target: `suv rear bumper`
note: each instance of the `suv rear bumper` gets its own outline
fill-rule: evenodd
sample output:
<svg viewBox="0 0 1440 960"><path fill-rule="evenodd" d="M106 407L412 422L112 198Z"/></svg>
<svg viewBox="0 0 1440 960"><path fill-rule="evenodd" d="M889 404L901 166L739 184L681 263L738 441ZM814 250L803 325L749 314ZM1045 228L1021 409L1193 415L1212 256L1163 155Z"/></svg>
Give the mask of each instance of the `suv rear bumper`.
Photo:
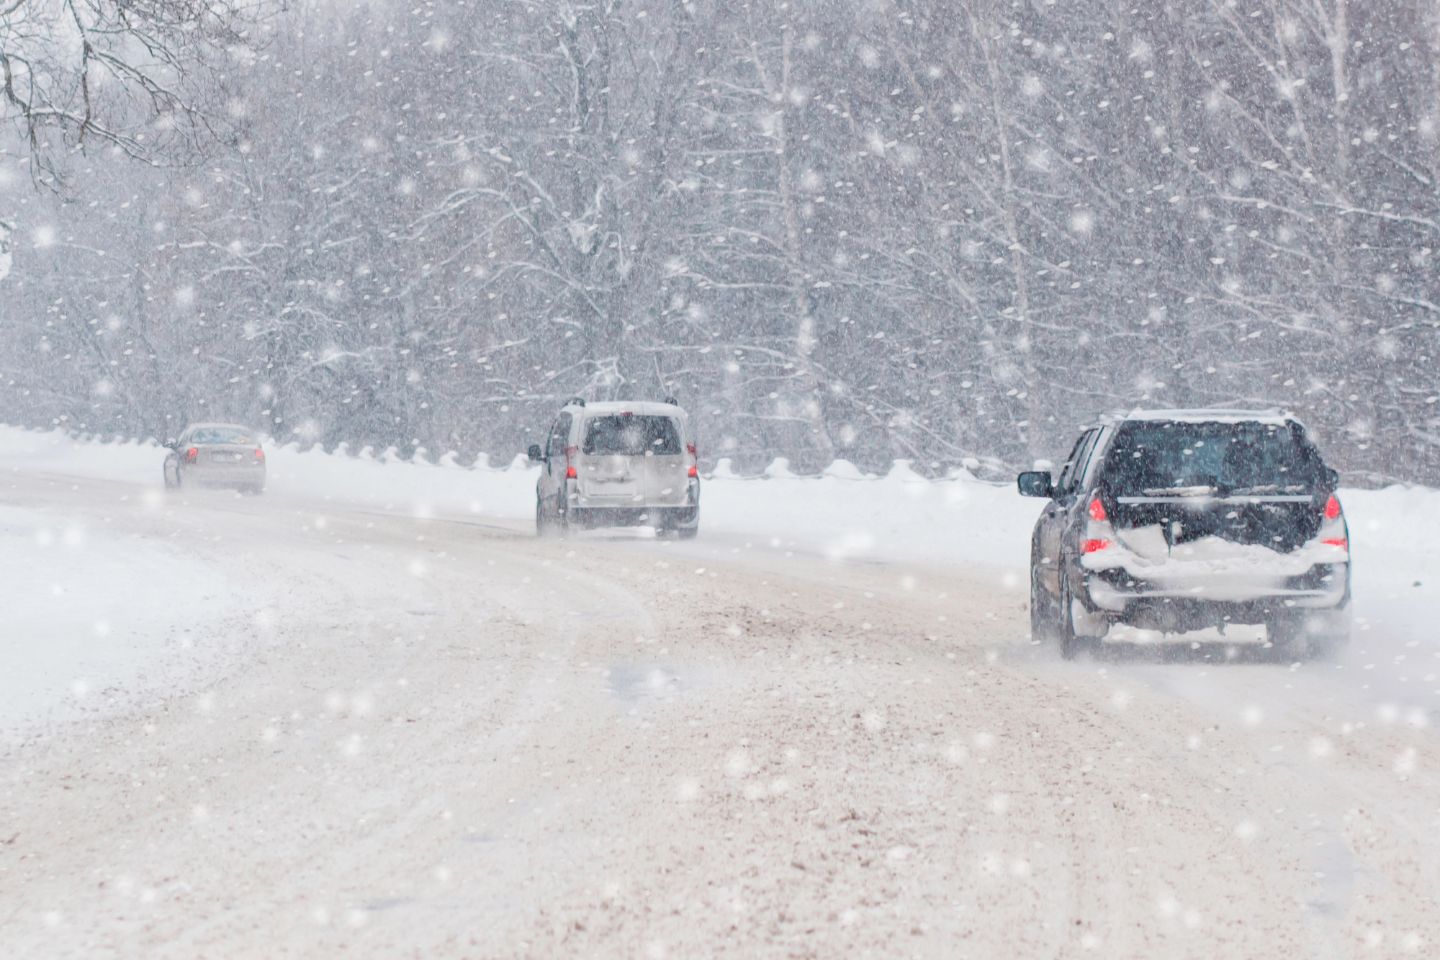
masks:
<svg viewBox="0 0 1440 960"><path fill-rule="evenodd" d="M1342 609L1349 603L1349 563L1316 564L1303 575L1275 578L1274 583L1238 582L1230 579L1160 584L1133 577L1121 567L1087 573L1082 600L1086 608L1110 620L1154 629L1185 630L1225 622L1241 624L1265 623L1286 611L1314 611Z"/></svg>

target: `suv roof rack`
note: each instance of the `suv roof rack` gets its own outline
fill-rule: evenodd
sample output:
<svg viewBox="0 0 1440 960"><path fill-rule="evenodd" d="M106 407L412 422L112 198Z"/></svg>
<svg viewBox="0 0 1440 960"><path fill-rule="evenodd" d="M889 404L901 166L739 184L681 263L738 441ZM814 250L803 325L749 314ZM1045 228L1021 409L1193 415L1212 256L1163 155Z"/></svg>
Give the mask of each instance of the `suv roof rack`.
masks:
<svg viewBox="0 0 1440 960"><path fill-rule="evenodd" d="M679 406L678 400L672 396L668 396L662 401L666 404L674 406Z"/></svg>
<svg viewBox="0 0 1440 960"><path fill-rule="evenodd" d="M562 408L568 406L573 406L586 407L586 399L576 396L569 399L562 404Z"/></svg>
<svg viewBox="0 0 1440 960"><path fill-rule="evenodd" d="M1130 411L1124 418L1130 420L1167 420L1197 422L1230 422L1253 421L1268 423L1281 423L1295 418L1291 411L1278 407L1245 409L1217 407L1197 407L1168 409L1138 408Z"/></svg>

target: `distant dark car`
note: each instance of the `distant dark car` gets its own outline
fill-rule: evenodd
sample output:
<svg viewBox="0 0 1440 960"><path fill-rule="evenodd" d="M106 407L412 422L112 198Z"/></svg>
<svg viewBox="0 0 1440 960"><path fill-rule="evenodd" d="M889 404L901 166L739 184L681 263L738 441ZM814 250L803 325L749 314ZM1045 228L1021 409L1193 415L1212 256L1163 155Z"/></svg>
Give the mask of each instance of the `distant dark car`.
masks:
<svg viewBox="0 0 1440 960"><path fill-rule="evenodd" d="M167 440L164 445L169 451L163 465L165 485L171 488L186 486L227 487L258 494L264 489L266 478L266 459L258 435L243 425L221 423L192 424L176 439Z"/></svg>
<svg viewBox="0 0 1440 960"><path fill-rule="evenodd" d="M1264 624L1271 644L1316 654L1345 643L1349 633L1350 558L1347 522L1337 496L1338 476L1323 460L1298 421L1283 413L1218 410L1141 411L1084 430L1054 481L1048 472L1024 472L1017 478L1020 494L1051 499L1033 530L1031 557L1031 619L1034 638L1056 637L1064 657L1100 643L1115 622L1171 634L1234 624Z"/></svg>

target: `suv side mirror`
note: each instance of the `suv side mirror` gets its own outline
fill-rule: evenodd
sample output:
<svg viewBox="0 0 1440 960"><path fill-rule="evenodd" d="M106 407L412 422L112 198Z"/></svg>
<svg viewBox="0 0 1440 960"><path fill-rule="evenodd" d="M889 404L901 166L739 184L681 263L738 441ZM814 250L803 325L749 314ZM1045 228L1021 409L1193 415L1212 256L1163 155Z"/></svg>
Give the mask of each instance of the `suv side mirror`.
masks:
<svg viewBox="0 0 1440 960"><path fill-rule="evenodd" d="M529 446L527 453L529 460L533 462L539 462L544 460L542 448L537 444L533 444Z"/></svg>
<svg viewBox="0 0 1440 960"><path fill-rule="evenodd" d="M175 450L178 446L178 441L173 438L168 438L163 442L162 447L168 449Z"/></svg>
<svg viewBox="0 0 1440 960"><path fill-rule="evenodd" d="M1028 497L1053 498L1054 490L1052 479L1048 471L1027 471L1019 474L1017 478L1017 487L1020 495Z"/></svg>

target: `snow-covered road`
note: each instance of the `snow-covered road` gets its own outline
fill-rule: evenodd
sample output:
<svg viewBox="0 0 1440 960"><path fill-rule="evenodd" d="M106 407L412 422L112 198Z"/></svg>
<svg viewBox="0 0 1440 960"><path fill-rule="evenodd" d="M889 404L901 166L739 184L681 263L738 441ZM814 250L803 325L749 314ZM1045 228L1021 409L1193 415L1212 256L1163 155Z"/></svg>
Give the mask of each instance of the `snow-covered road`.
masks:
<svg viewBox="0 0 1440 960"><path fill-rule="evenodd" d="M182 613L166 679L60 725L30 728L0 749L0 956L9 957L895 957L1267 957L1432 956L1440 946L1440 751L1426 706L1385 699L1360 660L1291 666L1213 648L1115 649L1099 660L1068 663L1027 643L1023 597L1011 570L828 559L730 532L683 545L603 532L567 542L533 540L524 523L437 511L425 518L287 494L155 496L154 485L18 470L0 480L7 508L102 541L190 557L194 577L158 584L142 563L105 586ZM231 602L213 609L209 578L221 578Z"/></svg>

